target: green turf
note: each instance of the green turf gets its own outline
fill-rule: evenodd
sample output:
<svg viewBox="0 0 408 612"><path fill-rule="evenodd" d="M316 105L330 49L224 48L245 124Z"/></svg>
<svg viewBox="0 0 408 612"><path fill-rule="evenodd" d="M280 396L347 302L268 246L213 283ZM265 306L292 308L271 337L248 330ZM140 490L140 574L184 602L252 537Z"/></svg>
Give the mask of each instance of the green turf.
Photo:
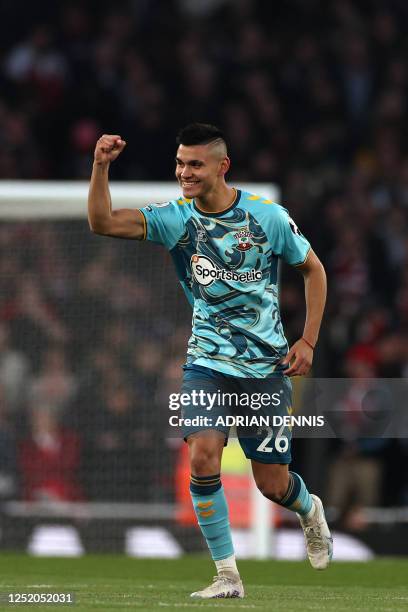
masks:
<svg viewBox="0 0 408 612"><path fill-rule="evenodd" d="M13 606L1 604L0 609L69 610L76 612L88 610L162 610L168 609L195 610L202 608L227 608L247 610L284 612L313 610L320 611L408 611L408 559L377 560L365 563L335 563L325 572L314 572L306 562L268 562L240 561L240 567L247 593L244 600L226 600L190 601L189 593L209 583L212 577L212 564L207 558L190 556L177 560L152 560L130 559L123 556L88 556L76 559L35 558L17 554L1 554L0 559L0 592L75 592L76 604L72 606L35 605L27 606Z"/></svg>

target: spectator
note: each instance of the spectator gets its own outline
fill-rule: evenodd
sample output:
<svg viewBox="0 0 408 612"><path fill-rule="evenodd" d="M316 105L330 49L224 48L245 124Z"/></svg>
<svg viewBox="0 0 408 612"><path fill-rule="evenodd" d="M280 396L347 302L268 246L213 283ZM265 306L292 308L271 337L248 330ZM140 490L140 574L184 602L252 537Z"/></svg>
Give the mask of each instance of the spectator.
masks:
<svg viewBox="0 0 408 612"><path fill-rule="evenodd" d="M11 420L8 413L8 406L3 388L0 384L0 501L18 496L17 460L16 453L16 439Z"/></svg>
<svg viewBox="0 0 408 612"><path fill-rule="evenodd" d="M100 500L135 501L139 499L144 501L152 495L152 488L154 484L153 474L156 466L151 462L150 451L157 442L158 432L149 426L149 414L145 412L139 412L137 396L127 385L122 383L108 388L104 397L93 417L92 436L90 440L88 471L89 477L89 486L93 497Z"/></svg>
<svg viewBox="0 0 408 612"><path fill-rule="evenodd" d="M81 442L77 433L60 425L58 416L53 409L44 404L33 404L30 408L30 427L26 436L21 442L19 449L19 463L23 498L27 501L80 501L84 499L82 487L78 479L78 475L81 459Z"/></svg>
<svg viewBox="0 0 408 612"><path fill-rule="evenodd" d="M43 355L41 366L39 371L32 381L30 388L30 394L31 400L38 404L46 404L52 407L55 412L63 413L68 408L72 405L77 389L77 383L75 377L68 367L65 352L62 346L48 346Z"/></svg>
<svg viewBox="0 0 408 612"><path fill-rule="evenodd" d="M378 362L378 352L370 346L359 345L349 350L346 360L346 373L350 380L343 395L334 407L334 412L331 422L335 427L337 438L332 454L328 483L327 504L338 510L338 522L347 529L356 530L364 528L366 523L363 511L364 507L380 505L383 471L382 458L389 442L378 433L370 437L363 437L367 433L367 422L371 417L363 411L363 402L372 387L370 379L375 378Z"/></svg>
<svg viewBox="0 0 408 612"><path fill-rule="evenodd" d="M5 324L0 322L0 386L6 403L10 412L18 412L26 398L26 395L30 373L30 366L28 358L24 353L13 348L11 344L10 331Z"/></svg>

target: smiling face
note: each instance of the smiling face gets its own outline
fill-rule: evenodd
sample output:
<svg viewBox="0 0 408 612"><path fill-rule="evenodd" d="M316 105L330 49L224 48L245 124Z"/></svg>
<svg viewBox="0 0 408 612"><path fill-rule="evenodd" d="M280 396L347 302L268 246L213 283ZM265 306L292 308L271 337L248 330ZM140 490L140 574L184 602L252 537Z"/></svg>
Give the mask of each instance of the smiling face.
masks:
<svg viewBox="0 0 408 612"><path fill-rule="evenodd" d="M194 198L202 198L215 191L220 182L224 182L224 176L228 170L230 165L230 161L227 155L225 144L221 141L216 141L208 144L196 145L189 146L181 144L178 148L176 156L176 167L175 174L183 192L183 196L189 199Z"/></svg>

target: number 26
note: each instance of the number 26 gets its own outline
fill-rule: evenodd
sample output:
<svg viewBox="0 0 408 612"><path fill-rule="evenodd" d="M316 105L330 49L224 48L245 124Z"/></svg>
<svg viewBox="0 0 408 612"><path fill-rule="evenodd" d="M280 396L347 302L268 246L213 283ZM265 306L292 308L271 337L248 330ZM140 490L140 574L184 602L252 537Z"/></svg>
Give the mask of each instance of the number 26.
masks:
<svg viewBox="0 0 408 612"><path fill-rule="evenodd" d="M279 453L283 453L287 451L289 446L289 441L287 436L282 435L285 425L282 425L278 432L273 444L274 448L268 445L273 437L273 431L271 427L266 428L267 434L268 434L262 441L256 450L260 452L268 453L272 453L274 449ZM262 429L259 433L266 430Z"/></svg>

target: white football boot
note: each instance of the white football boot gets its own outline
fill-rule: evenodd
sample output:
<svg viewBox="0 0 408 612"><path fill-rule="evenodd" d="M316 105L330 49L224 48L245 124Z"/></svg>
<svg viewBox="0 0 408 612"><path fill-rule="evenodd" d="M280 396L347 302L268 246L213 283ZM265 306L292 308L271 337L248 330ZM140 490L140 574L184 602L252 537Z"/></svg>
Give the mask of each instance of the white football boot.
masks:
<svg viewBox="0 0 408 612"><path fill-rule="evenodd" d="M192 598L206 599L213 598L244 598L244 587L238 574L235 578L217 575L213 578L213 583L204 589L203 590L191 593Z"/></svg>
<svg viewBox="0 0 408 612"><path fill-rule="evenodd" d="M308 557L313 568L318 570L322 570L326 569L332 559L333 551L333 540L327 524L321 499L313 494L311 496L313 500L315 511L312 517L307 519L305 516L298 515L305 537Z"/></svg>

